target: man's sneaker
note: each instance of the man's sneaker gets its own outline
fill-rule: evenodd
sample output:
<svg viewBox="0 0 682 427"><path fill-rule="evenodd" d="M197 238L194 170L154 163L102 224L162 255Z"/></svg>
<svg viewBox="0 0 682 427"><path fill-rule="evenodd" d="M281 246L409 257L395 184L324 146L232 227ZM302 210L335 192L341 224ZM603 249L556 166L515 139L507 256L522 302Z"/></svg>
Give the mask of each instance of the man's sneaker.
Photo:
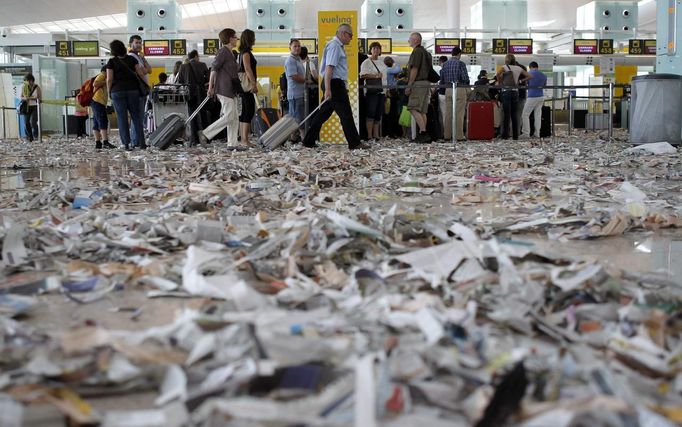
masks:
<svg viewBox="0 0 682 427"><path fill-rule="evenodd" d="M109 140L104 140L103 143L103 148L108 149L113 149L117 147L115 146L108 141Z"/></svg>
<svg viewBox="0 0 682 427"><path fill-rule="evenodd" d="M101 150L103 146L102 147L102 142L100 141L96 141L95 147L97 150Z"/></svg>

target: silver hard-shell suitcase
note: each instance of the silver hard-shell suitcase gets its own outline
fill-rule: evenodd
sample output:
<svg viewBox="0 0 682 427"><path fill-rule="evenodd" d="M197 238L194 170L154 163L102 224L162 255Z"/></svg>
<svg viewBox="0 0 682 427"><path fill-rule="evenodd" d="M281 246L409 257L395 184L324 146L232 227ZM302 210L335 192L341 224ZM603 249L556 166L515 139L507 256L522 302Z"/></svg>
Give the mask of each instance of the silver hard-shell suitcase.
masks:
<svg viewBox="0 0 682 427"><path fill-rule="evenodd" d="M289 114L285 115L280 119L259 138L259 146L264 150L270 151L282 145L290 136L297 129L314 115L320 107L324 104L325 100L323 100L302 122L298 123L296 119Z"/></svg>

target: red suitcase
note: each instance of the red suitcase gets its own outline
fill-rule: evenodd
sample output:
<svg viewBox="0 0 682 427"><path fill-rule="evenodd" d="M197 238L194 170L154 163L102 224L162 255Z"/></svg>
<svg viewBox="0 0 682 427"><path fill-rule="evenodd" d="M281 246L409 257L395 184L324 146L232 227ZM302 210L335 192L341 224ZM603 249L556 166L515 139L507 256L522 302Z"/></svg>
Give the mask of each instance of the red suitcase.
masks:
<svg viewBox="0 0 682 427"><path fill-rule="evenodd" d="M494 124L494 101L483 101L479 102L468 102L467 121L467 140L493 140L495 135Z"/></svg>

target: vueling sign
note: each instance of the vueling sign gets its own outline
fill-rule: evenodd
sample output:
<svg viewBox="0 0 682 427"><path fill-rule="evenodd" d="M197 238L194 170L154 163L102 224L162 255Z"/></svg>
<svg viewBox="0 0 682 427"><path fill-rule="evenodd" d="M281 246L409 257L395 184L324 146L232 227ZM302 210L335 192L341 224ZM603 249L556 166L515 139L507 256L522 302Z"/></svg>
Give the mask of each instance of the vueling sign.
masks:
<svg viewBox="0 0 682 427"><path fill-rule="evenodd" d="M343 17L336 15L338 16L330 17L322 17L321 19L322 23L329 24L352 24L352 18L348 17Z"/></svg>

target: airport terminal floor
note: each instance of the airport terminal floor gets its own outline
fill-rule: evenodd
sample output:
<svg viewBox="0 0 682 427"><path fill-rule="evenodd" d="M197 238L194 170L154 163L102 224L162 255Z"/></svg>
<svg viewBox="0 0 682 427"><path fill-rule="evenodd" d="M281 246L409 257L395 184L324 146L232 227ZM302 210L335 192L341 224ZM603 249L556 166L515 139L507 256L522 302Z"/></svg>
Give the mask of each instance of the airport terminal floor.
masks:
<svg viewBox="0 0 682 427"><path fill-rule="evenodd" d="M294 426L357 427L670 427L682 425L682 54L681 0L385 0L207 0L50 1L3 2L0 27L0 427L290 427Z"/></svg>
<svg viewBox="0 0 682 427"><path fill-rule="evenodd" d="M404 139L376 141L369 150L350 151L343 145L322 145L318 150L290 144L272 152L228 150L224 140L188 149L178 144L165 151L96 150L88 139L47 138L41 142L3 141L0 189L5 276L2 296L2 385L8 396L25 403L23 425L54 425L66 416L78 425L153 425L160 418L167 425L289 425L293 423L344 425L358 411L357 394L376 392L381 409L366 409L384 425L471 425L486 416L493 395L520 410L501 425L549 425L543 420L581 416L582 425L630 425L620 420L675 419L677 353L680 286L680 159L677 149L652 152L627 145L627 133L617 130L611 140L602 132L575 131L570 135L560 129L554 138L414 144ZM640 406L631 408L613 392L615 387L637 394ZM522 402L504 387L528 387Z"/></svg>

